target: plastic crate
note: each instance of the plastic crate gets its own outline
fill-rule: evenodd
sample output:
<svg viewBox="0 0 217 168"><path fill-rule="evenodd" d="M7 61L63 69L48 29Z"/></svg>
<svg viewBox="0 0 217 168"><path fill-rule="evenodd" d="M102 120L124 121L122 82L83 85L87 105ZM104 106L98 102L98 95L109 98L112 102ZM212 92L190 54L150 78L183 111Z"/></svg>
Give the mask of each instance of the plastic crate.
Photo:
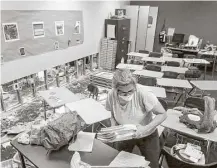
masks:
<svg viewBox="0 0 217 168"><path fill-rule="evenodd" d="M18 152L14 155L13 160L13 162L17 164L18 164L19 167L22 167L21 162L19 157ZM30 162L26 159L24 157L26 168L35 168L35 166Z"/></svg>
<svg viewBox="0 0 217 168"><path fill-rule="evenodd" d="M13 159L8 159L10 160L3 161L1 162L0 167L3 168L16 168L14 165Z"/></svg>

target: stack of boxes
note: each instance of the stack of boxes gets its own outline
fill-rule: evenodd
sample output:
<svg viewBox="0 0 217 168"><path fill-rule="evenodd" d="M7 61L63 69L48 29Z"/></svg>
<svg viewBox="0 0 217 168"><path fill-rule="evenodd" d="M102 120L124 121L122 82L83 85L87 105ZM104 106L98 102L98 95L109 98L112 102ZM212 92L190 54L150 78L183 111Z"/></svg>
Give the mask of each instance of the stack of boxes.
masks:
<svg viewBox="0 0 217 168"><path fill-rule="evenodd" d="M100 67L106 70L114 70L115 68L115 63L117 48L117 42L116 40L112 40L105 38L103 38L101 42L100 53Z"/></svg>
<svg viewBox="0 0 217 168"><path fill-rule="evenodd" d="M99 86L108 88L112 88L112 83L113 73L104 71L102 72L100 72L93 74L90 75L90 80L92 84Z"/></svg>

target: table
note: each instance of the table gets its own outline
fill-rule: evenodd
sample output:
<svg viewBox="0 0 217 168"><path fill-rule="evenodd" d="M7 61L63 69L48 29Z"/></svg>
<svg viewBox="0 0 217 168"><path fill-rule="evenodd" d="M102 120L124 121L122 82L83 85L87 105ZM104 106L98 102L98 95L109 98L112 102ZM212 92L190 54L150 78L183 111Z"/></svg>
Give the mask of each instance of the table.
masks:
<svg viewBox="0 0 217 168"><path fill-rule="evenodd" d="M213 66L212 71L212 78L214 75L215 68L217 57L217 51L207 51L203 52L201 51L197 54L202 55L204 55L213 56L214 58Z"/></svg>
<svg viewBox="0 0 217 168"><path fill-rule="evenodd" d="M70 163L72 156L74 152L69 151L68 149L68 145L62 148L58 151L53 151L47 155L46 156L47 152L44 147L40 146L24 145L18 143L16 138L16 140L12 141L11 144L19 153L20 159L21 157L22 168L25 168L24 157L27 159L34 165L38 168L70 168ZM81 160L91 165L92 166L108 166L113 159L117 156L119 152L116 150L96 139L95 138L93 147L93 151L90 153L79 152L81 156Z"/></svg>
<svg viewBox="0 0 217 168"><path fill-rule="evenodd" d="M199 50L185 49L178 48L170 47L165 47L168 49L176 51L180 51L184 53L191 53L197 55L199 51Z"/></svg>
<svg viewBox="0 0 217 168"><path fill-rule="evenodd" d="M206 91L217 91L217 81L212 81L208 80L206 81L202 81L196 80L198 81L190 81L190 83L191 83L196 87L201 90Z"/></svg>
<svg viewBox="0 0 217 168"><path fill-rule="evenodd" d="M172 61L179 62L181 65L183 62L183 58L179 58L169 57L164 56L162 57L164 61Z"/></svg>
<svg viewBox="0 0 217 168"><path fill-rule="evenodd" d="M161 70L162 72L167 71L175 72L181 74L185 74L185 72L189 69L184 67L179 67L165 66L161 66Z"/></svg>
<svg viewBox="0 0 217 168"><path fill-rule="evenodd" d="M144 70L138 71L139 70L133 72L134 75L144 76L158 78L162 78L163 74L162 72L157 72L148 70Z"/></svg>
<svg viewBox="0 0 217 168"><path fill-rule="evenodd" d="M165 121L160 125L162 126L180 132L187 135L192 136L206 140L207 140L209 145L207 147L207 153L209 153L210 143L210 141L217 142L217 129L213 130L215 131L211 133L199 133L201 134L196 133L193 129L188 128L185 124L179 122L179 118L182 114L181 112L171 109L170 108L167 112L167 117Z"/></svg>
<svg viewBox="0 0 217 168"><path fill-rule="evenodd" d="M177 79L163 78L158 78L157 80L157 84L161 86L170 87L183 88L187 89L191 89L192 87L190 83L189 84L188 80Z"/></svg>
<svg viewBox="0 0 217 168"><path fill-rule="evenodd" d="M66 88L64 87L58 87L50 90L40 91L39 92L39 96L41 96L43 98L45 114L45 120L46 118L46 103L55 110L55 108L61 107L67 103L68 103L80 100L76 95Z"/></svg>
<svg viewBox="0 0 217 168"><path fill-rule="evenodd" d="M154 62L165 63L165 59L164 61L163 57L158 58L154 57L146 57L142 58L142 61L148 62L149 61Z"/></svg>
<svg viewBox="0 0 217 168"><path fill-rule="evenodd" d="M205 67L204 72L204 81L206 78L207 64L211 64L206 60L202 59L183 59L185 63L192 64L204 64L205 65L204 69Z"/></svg>
<svg viewBox="0 0 217 168"><path fill-rule="evenodd" d="M142 70L143 69L143 65L139 65L129 64L123 64L121 63L117 65L116 68L120 69L124 69L135 70Z"/></svg>
<svg viewBox="0 0 217 168"><path fill-rule="evenodd" d="M161 86L167 87L171 87L180 88L183 90L181 94L180 92L180 95L177 100L175 104L176 106L177 104L180 100L181 100L182 96L187 97L185 96L186 92L186 89L191 89L192 87L190 83L189 84L188 80L175 79L163 78L158 78L157 80L157 84Z"/></svg>
<svg viewBox="0 0 217 168"><path fill-rule="evenodd" d="M150 86L146 86L139 84L137 84L138 86L145 89L145 90L149 90L153 92L153 94L157 97L166 98L166 92L165 88L159 87Z"/></svg>
<svg viewBox="0 0 217 168"><path fill-rule="evenodd" d="M126 55L130 56L143 58L144 57L148 57L150 55L148 54L135 52L131 52Z"/></svg>

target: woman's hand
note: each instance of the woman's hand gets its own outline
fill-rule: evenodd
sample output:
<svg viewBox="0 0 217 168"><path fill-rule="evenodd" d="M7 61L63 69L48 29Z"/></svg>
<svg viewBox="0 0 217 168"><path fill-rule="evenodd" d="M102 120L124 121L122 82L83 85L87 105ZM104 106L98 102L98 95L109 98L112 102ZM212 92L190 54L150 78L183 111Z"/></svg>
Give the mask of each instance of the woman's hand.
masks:
<svg viewBox="0 0 217 168"><path fill-rule="evenodd" d="M146 137L151 134L154 128L153 129L148 125L145 126L139 125L137 126L137 130L135 134L134 138L139 139L145 137Z"/></svg>

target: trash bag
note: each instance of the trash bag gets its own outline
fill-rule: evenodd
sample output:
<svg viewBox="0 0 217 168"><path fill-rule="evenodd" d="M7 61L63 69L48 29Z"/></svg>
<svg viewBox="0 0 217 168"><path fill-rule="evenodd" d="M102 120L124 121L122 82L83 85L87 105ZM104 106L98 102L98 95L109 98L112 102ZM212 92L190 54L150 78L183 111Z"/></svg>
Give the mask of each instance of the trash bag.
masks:
<svg viewBox="0 0 217 168"><path fill-rule="evenodd" d="M42 145L48 150L57 150L61 147L68 144L71 139L81 130L81 120L78 118L76 113L69 112L64 114L59 118L47 124L48 125L41 129L41 145Z"/></svg>

